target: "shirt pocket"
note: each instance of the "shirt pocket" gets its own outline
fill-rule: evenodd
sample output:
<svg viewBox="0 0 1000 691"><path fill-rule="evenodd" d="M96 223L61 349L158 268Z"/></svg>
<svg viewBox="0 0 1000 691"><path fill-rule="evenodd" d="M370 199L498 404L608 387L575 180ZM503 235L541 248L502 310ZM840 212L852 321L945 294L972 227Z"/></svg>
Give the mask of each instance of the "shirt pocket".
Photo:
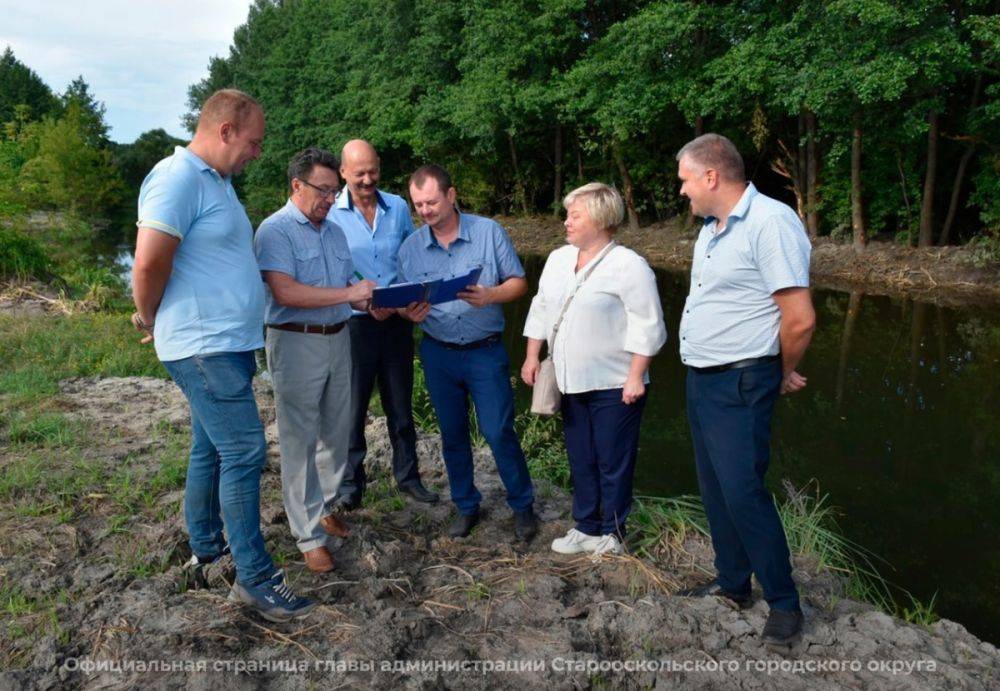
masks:
<svg viewBox="0 0 1000 691"><path fill-rule="evenodd" d="M339 282L329 287L345 287L350 283L353 276L353 266L352 257L348 246L344 246L336 245L333 249L333 253L336 263L336 270L333 271L333 278Z"/></svg>
<svg viewBox="0 0 1000 691"><path fill-rule="evenodd" d="M322 285L324 276L323 263L320 251L314 248L297 248L294 250L295 262L295 277L298 282L308 285L317 286Z"/></svg>

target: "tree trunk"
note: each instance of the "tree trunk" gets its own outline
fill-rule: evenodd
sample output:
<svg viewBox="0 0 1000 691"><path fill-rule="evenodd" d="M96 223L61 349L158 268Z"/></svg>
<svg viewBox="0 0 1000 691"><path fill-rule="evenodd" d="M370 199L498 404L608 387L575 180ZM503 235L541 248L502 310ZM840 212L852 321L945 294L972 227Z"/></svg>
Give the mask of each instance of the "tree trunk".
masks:
<svg viewBox="0 0 1000 691"><path fill-rule="evenodd" d="M582 145L579 136L579 132L577 132L576 143L577 143L576 150L578 181L584 181L584 167L582 153Z"/></svg>
<svg viewBox="0 0 1000 691"><path fill-rule="evenodd" d="M796 185L800 191L799 208L799 215L804 221L806 212L805 203L808 193L808 186L807 171L808 163L807 159L808 155L808 150L806 144L805 110L801 109L797 119L798 131L796 177Z"/></svg>
<svg viewBox="0 0 1000 691"><path fill-rule="evenodd" d="M968 146L959 163L956 173L948 209L947 213L938 242L939 247L949 244L951 232L953 226L961 196L961 191L968 166L975 152L975 144L973 143Z"/></svg>
<svg viewBox="0 0 1000 691"><path fill-rule="evenodd" d="M519 167L515 143L513 135L509 131L507 134L512 164L515 180L515 195L518 199L520 203L521 209L524 215L529 213L527 198L524 184Z"/></svg>
<svg viewBox="0 0 1000 691"><path fill-rule="evenodd" d="M620 174L623 186L623 194L627 209L628 214L629 226L632 231L638 230L639 225L638 218L634 203L634 194L633 183L621 152L620 143L616 140L612 140L612 153Z"/></svg>
<svg viewBox="0 0 1000 691"><path fill-rule="evenodd" d="M816 140L817 136L816 127L816 115L808 109L805 114L807 137L807 175L806 224L809 237L814 240L818 237L819 220L817 207L818 203L817 185L818 181L818 160Z"/></svg>
<svg viewBox="0 0 1000 691"><path fill-rule="evenodd" d="M555 127L554 146L554 194L552 206L552 216L559 219L563 192L562 194L563 179L563 129L560 123L557 123Z"/></svg>
<svg viewBox="0 0 1000 691"><path fill-rule="evenodd" d="M939 247L948 244L961 196L961 190L968 166L975 151L975 142L971 142L964 152L957 169L949 203L949 207L938 242ZM982 84L982 73L976 76L970 108L970 113L977 108Z"/></svg>
<svg viewBox="0 0 1000 691"><path fill-rule="evenodd" d="M938 157L939 119L937 111L932 109L928 116L929 127L927 151L927 169L924 184L920 218L918 246L923 247L933 246L934 214L934 197L937 161Z"/></svg>
<svg viewBox="0 0 1000 691"><path fill-rule="evenodd" d="M853 246L856 253L863 253L866 248L868 241L864 220L862 197L861 164L862 137L861 130L861 114L855 112L852 144L851 167L851 201Z"/></svg>

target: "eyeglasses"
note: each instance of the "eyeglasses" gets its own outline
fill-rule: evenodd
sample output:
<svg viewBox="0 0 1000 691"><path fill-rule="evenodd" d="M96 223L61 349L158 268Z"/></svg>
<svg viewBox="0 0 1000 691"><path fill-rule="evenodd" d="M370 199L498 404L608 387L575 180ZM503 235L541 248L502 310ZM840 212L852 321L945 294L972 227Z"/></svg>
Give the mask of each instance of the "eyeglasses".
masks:
<svg viewBox="0 0 1000 691"><path fill-rule="evenodd" d="M322 197L335 197L339 190L338 188L328 188L316 186L309 182L305 180L300 179L300 182L314 189L320 193Z"/></svg>

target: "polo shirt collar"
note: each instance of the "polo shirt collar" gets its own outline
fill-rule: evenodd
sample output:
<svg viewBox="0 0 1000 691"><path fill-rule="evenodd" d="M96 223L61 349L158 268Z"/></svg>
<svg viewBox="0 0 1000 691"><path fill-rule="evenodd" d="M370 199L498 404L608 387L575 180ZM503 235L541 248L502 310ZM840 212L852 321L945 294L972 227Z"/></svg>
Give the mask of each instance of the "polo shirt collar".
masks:
<svg viewBox="0 0 1000 691"><path fill-rule="evenodd" d="M337 198L334 206L339 209L343 209L354 210L354 205L353 200L349 188L345 186ZM375 196L377 204L384 212L388 212L390 208L376 187Z"/></svg>
<svg viewBox="0 0 1000 691"><path fill-rule="evenodd" d="M469 243L471 240L468 230L464 221L464 215L457 211L458 216L459 228L459 233L455 240L462 240ZM425 238L425 247L430 248L434 246L440 246L429 224L425 226L426 235Z"/></svg>
<svg viewBox="0 0 1000 691"><path fill-rule="evenodd" d="M735 206L730 212L727 218L726 227L727 232L730 227L729 219L741 219L745 217L749 210L751 202L758 192L752 182L750 182ZM714 216L710 216L705 219L706 226L710 224L714 224L713 228L718 226L718 218Z"/></svg>
<svg viewBox="0 0 1000 691"><path fill-rule="evenodd" d="M229 179L220 175L214 168L185 146L175 146L175 155L180 155L192 164L200 171L209 171L223 179Z"/></svg>

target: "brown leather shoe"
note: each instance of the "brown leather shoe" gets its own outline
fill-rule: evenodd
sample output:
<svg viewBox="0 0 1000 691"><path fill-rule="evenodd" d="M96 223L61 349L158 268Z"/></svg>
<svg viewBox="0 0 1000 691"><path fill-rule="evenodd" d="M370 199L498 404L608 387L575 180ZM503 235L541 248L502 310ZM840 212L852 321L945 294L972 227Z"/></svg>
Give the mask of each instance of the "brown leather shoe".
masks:
<svg viewBox="0 0 1000 691"><path fill-rule="evenodd" d="M334 570L334 564L331 555L325 546L321 546L307 551L303 553L307 568L312 571L318 573L325 573Z"/></svg>
<svg viewBox="0 0 1000 691"><path fill-rule="evenodd" d="M329 535L337 537L345 538L350 535L350 530L348 525L334 514L328 514L320 519L321 526Z"/></svg>

